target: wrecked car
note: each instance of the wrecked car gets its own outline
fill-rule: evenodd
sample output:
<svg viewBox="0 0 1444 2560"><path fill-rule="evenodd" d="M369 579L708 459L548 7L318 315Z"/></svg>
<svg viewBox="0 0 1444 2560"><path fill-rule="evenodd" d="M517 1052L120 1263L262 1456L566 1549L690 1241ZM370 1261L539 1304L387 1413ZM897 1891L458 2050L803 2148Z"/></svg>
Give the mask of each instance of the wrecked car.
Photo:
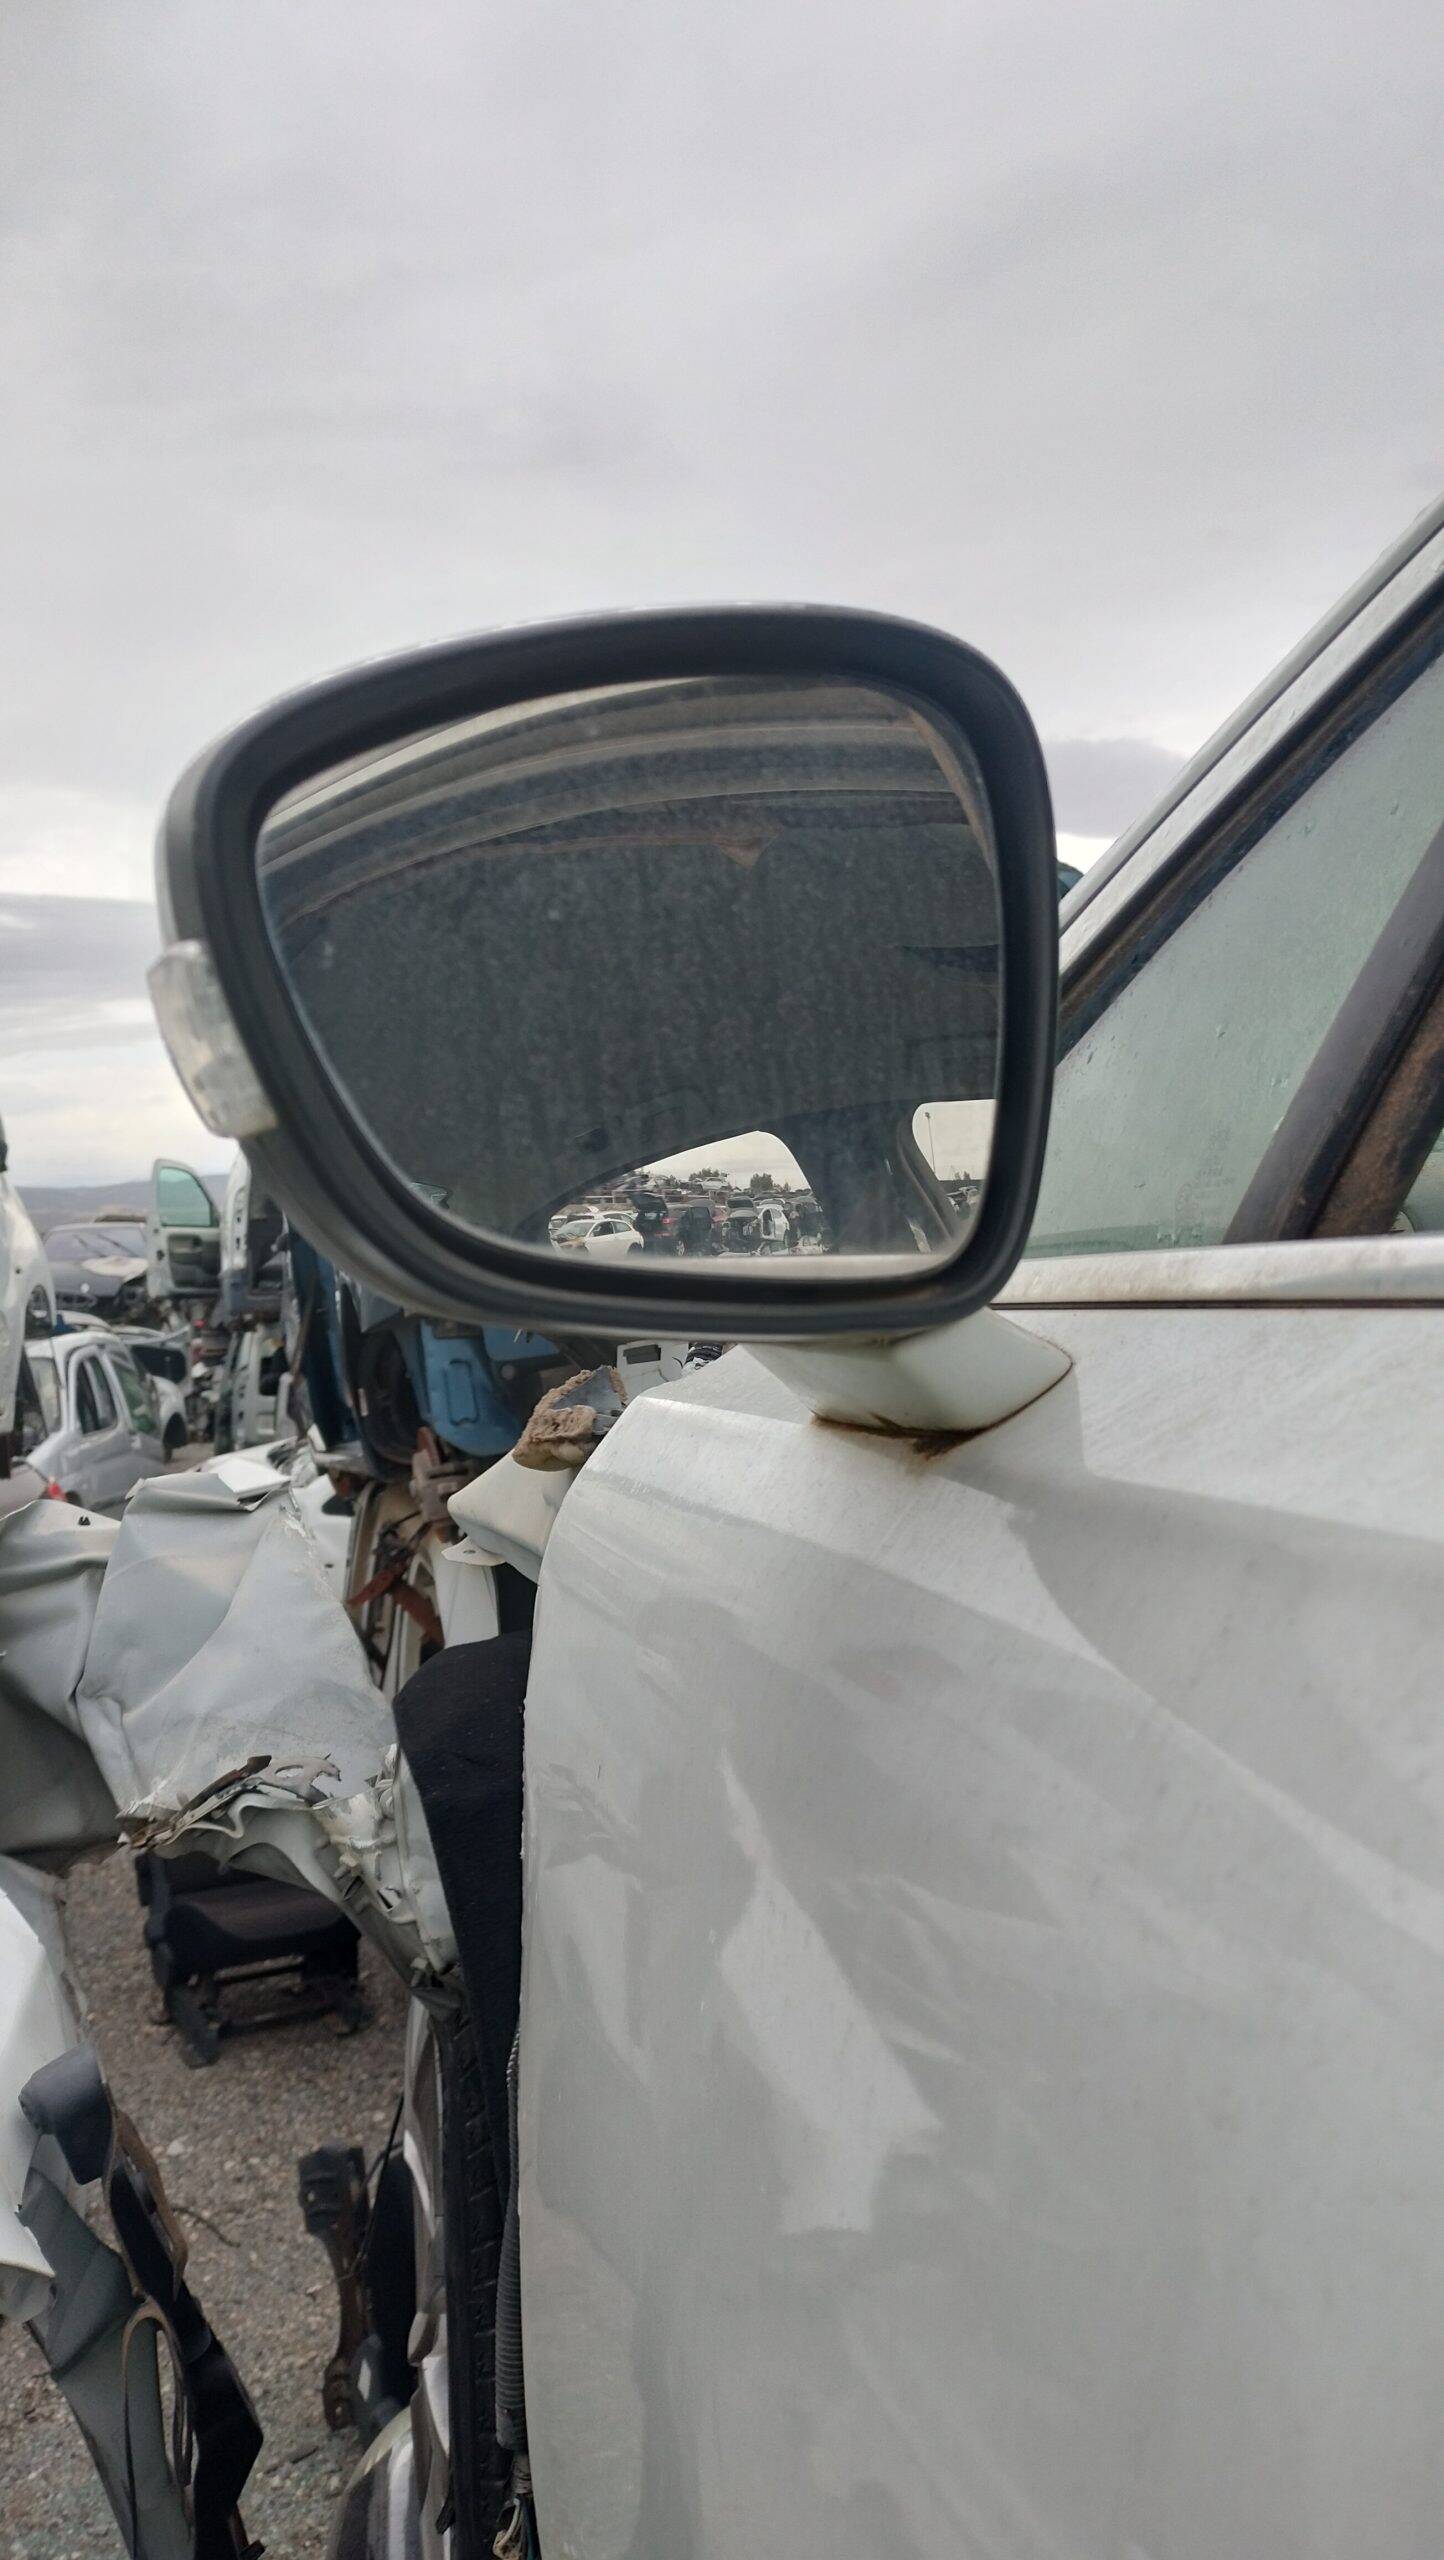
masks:
<svg viewBox="0 0 1444 2560"><path fill-rule="evenodd" d="M163 1471L170 1455L155 1386L128 1343L102 1327L78 1329L66 1326L47 1340L33 1339L27 1344L26 1361L39 1409L20 1441L25 1460L68 1498L87 1506L107 1508L122 1503L141 1479Z"/></svg>
<svg viewBox="0 0 1444 2560"><path fill-rule="evenodd" d="M190 1096L336 1268L429 1323L654 1347L656 1382L632 1400L606 1359L539 1399L523 1442L447 1496L458 1580L508 1567L537 1588L536 1621L444 1644L384 1701L279 1477L144 1485L118 1530L39 1506L0 1529L0 1598L17 1611L0 1693L32 1772L6 1844L37 1868L120 1821L158 1851L206 1836L330 1891L414 1985L403 2138L418 2258L404 2409L385 2405L338 2527L347 2548L428 2554L875 2554L1428 2555L1438 2544L1434 2308L1444 2289L1440 1980L1444 1253L1428 1170L1444 1116L1444 510L1435 510L1326 620L1059 908L1042 753L1019 696L983 658L934 632L834 610L642 614L447 646L322 684L235 732L178 786L163 837L157 1010ZM713 1165L791 1158L827 1248L693 1262L555 1254L550 1219L648 1165ZM54 2334L75 2299L45 2050L72 2051L45 1910L33 1910L28 2031L10 2047L6 2164L12 2304ZM371 1036L404 946L429 992ZM88 2405L102 2461L117 2440L114 2372ZM227 2386L228 2492L250 2442ZM661 1356L688 1339L734 1346L703 1366Z"/></svg>
<svg viewBox="0 0 1444 2560"><path fill-rule="evenodd" d="M671 1197L654 1190L638 1190L630 1195L631 1217L647 1249L681 1257L689 1253L714 1253L720 1249L711 1201L706 1197Z"/></svg>
<svg viewBox="0 0 1444 2560"><path fill-rule="evenodd" d="M143 1228L139 1223L117 1223L58 1224L47 1232L44 1242L59 1307L69 1315L121 1320L139 1319L149 1300Z"/></svg>
<svg viewBox="0 0 1444 2560"><path fill-rule="evenodd" d="M117 1326L111 1330L150 1381L160 1417L162 1441L167 1458L177 1458L190 1436L191 1330L183 1321L166 1329Z"/></svg>

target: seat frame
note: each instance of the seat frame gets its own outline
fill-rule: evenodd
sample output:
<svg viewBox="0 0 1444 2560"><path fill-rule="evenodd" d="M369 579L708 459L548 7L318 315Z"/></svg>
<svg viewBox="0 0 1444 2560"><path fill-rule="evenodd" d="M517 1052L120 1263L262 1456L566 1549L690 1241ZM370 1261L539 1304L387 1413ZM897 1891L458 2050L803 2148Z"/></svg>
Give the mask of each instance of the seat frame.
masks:
<svg viewBox="0 0 1444 2560"><path fill-rule="evenodd" d="M194 1852L174 1861L142 1851L135 1858L138 1896L145 1911L144 1936L153 1974L162 1994L167 2019L182 2035L186 2060L193 2068L213 2065L225 2038L322 2014L335 2014L344 2032L352 2034L369 2023L372 2013L358 1985L359 1936L352 1923L308 1888L258 1878ZM186 1958L179 1945L188 1915L202 1916L226 1948L225 1903L229 1890L267 1882L275 1899L274 1927L261 1935L235 1933L230 1942L233 1954L206 1968ZM227 2011L222 1996L237 1988L264 1982L276 1985L274 2001Z"/></svg>

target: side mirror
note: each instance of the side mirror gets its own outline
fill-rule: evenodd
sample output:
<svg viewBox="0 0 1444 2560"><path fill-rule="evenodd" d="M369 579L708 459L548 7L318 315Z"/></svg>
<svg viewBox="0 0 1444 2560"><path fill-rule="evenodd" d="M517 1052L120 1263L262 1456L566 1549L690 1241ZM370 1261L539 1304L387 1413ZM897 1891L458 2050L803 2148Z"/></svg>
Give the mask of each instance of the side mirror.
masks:
<svg viewBox="0 0 1444 2560"><path fill-rule="evenodd" d="M162 1031L197 1110L217 1133L236 1135L285 1212L339 1265L413 1309L467 1321L494 1314L531 1329L766 1338L907 1332L970 1313L998 1292L1023 1248L1041 1170L1055 1045L1057 856L1041 750L1022 702L989 662L946 636L864 613L762 609L644 615L541 628L419 653L334 680L260 715L191 769L171 798L158 861L168 945L150 978Z"/></svg>

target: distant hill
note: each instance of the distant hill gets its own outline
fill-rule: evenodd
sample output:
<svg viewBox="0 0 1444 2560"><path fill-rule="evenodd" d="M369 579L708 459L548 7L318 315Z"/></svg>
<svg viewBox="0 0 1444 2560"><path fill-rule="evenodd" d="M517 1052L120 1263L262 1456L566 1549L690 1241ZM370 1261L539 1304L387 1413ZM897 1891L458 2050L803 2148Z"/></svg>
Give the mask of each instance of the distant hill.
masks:
<svg viewBox="0 0 1444 2560"><path fill-rule="evenodd" d="M42 1234L56 1226L90 1219L105 1208L126 1208L144 1217L149 1201L149 1176L99 1185L53 1186L21 1182L16 1185L28 1210ZM200 1176L219 1208L223 1199L227 1175L207 1173Z"/></svg>

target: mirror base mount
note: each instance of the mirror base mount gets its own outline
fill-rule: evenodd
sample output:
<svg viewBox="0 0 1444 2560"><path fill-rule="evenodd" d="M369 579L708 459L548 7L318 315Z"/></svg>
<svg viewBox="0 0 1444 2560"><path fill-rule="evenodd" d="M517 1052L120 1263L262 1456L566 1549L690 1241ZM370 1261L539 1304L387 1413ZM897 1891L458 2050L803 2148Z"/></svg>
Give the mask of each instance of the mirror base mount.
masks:
<svg viewBox="0 0 1444 2560"><path fill-rule="evenodd" d="M992 1309L987 1309L927 1332L894 1339L856 1340L813 1345L799 1342L749 1345L752 1355L824 1422L887 1434L968 1436L994 1427L1034 1403L1070 1372L1072 1357L1050 1341Z"/></svg>

